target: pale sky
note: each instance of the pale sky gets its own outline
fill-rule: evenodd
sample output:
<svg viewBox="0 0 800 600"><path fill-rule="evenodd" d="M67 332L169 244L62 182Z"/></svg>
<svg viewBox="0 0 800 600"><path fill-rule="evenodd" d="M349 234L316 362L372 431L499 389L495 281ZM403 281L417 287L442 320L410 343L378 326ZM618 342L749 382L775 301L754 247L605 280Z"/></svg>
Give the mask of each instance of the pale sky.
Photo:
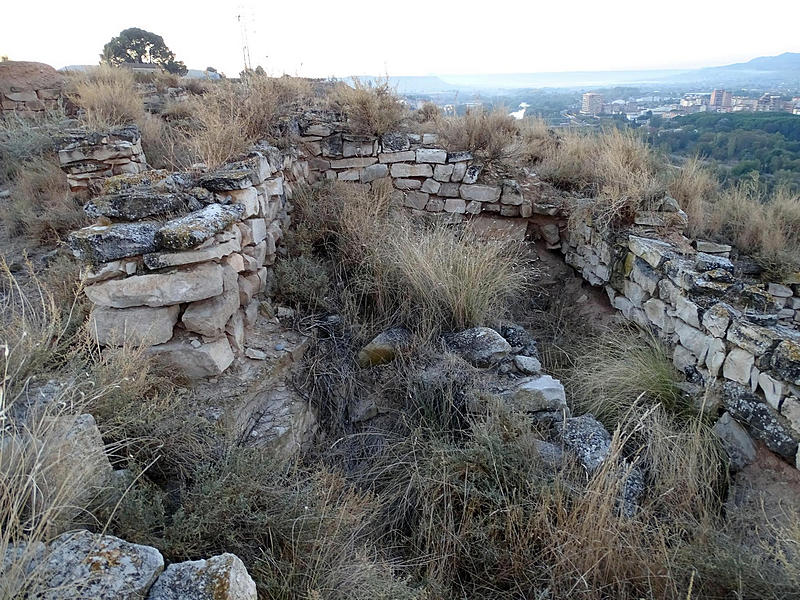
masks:
<svg viewBox="0 0 800 600"><path fill-rule="evenodd" d="M242 69L242 38L237 14L246 22L252 66L260 64L272 75L288 74L306 76L470 74L699 67L725 64L788 51L800 53L800 1L784 0L755 3L738 0L675 0L647 3L571 0L525 1L359 0L282 0L269 2L206 0L123 3L110 0L5 0L0 11L0 53L13 59L45 62L57 68L72 64L96 64L103 45L126 27L138 27L157 33L189 68L213 66L233 77Z"/></svg>

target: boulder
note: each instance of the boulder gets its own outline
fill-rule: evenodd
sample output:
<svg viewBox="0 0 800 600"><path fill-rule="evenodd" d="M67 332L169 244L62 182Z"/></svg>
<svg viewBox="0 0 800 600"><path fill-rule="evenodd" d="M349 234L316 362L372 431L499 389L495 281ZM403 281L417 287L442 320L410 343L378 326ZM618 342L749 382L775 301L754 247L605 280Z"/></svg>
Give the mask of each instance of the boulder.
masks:
<svg viewBox="0 0 800 600"><path fill-rule="evenodd" d="M92 311L89 322L90 332L100 346L121 346L126 344L151 346L169 341L172 337L174 327L177 321L180 307L177 305L153 308L149 307L112 308L97 305Z"/></svg>
<svg viewBox="0 0 800 600"><path fill-rule="evenodd" d="M126 308L134 306L144 306L157 307L197 301L216 296L223 292L223 267L213 263L202 263L190 268L163 273L139 275L121 279L104 281L87 287L84 292L94 304L115 308Z"/></svg>
<svg viewBox="0 0 800 600"><path fill-rule="evenodd" d="M248 573L244 564L236 555L226 553L207 559L170 564L150 589L147 600L256 600L257 594L255 583Z"/></svg>
<svg viewBox="0 0 800 600"><path fill-rule="evenodd" d="M473 365L480 367L488 367L496 364L507 357L511 351L511 345L495 330L485 327L476 327L445 336L444 341L447 346Z"/></svg>
<svg viewBox="0 0 800 600"><path fill-rule="evenodd" d="M412 339L411 332L404 328L400 327L395 327L382 332L359 351L358 358L358 363L362 368L374 366L390 362L395 359L399 352L408 347Z"/></svg>
<svg viewBox="0 0 800 600"><path fill-rule="evenodd" d="M153 356L176 374L181 374L191 379L196 379L220 375L234 361L234 356L227 338L223 336L220 339L204 343L194 336L181 332L176 334L170 342L148 348L148 354Z"/></svg>
<svg viewBox="0 0 800 600"><path fill-rule="evenodd" d="M789 421L754 394L750 388L731 381L725 381L722 386L722 398L724 406L733 418L747 427L752 436L763 441L768 448L778 454L787 458L794 458L798 448L798 434L794 432Z"/></svg>
<svg viewBox="0 0 800 600"><path fill-rule="evenodd" d="M85 212L93 218L105 217L130 221L141 220L149 217L165 215L185 211L188 207L183 198L175 194L151 192L153 191L131 190L99 197L91 200L84 207Z"/></svg>
<svg viewBox="0 0 800 600"><path fill-rule="evenodd" d="M233 223L241 220L244 213L243 205L230 205L210 204L202 209L167 222L155 232L155 242L158 248L174 250L184 250L193 248L225 229Z"/></svg>
<svg viewBox="0 0 800 600"><path fill-rule="evenodd" d="M119 223L108 225L94 225L82 228L69 235L68 242L75 256L80 260L94 264L99 264L156 251L155 235L161 225L153 222L142 222L140 223Z"/></svg>
<svg viewBox="0 0 800 600"><path fill-rule="evenodd" d="M557 411L566 409L566 398L564 388L560 381L555 379L548 375L542 375L521 379L511 391L511 395L515 405L527 412Z"/></svg>
<svg viewBox="0 0 800 600"><path fill-rule="evenodd" d="M611 436L604 426L590 414L585 414L578 417L567 418L559 432L564 446L573 452L585 468L591 472L598 468L606 458L610 450Z"/></svg>
<svg viewBox="0 0 800 600"><path fill-rule="evenodd" d="M129 543L113 536L94 534L84 530L59 535L50 545L50 550L41 567L42 583L45 590L40 597L47 600L63 600L81 598L96 600L140 600L145 597L152 584L163 570L164 564L163 558L156 548Z"/></svg>

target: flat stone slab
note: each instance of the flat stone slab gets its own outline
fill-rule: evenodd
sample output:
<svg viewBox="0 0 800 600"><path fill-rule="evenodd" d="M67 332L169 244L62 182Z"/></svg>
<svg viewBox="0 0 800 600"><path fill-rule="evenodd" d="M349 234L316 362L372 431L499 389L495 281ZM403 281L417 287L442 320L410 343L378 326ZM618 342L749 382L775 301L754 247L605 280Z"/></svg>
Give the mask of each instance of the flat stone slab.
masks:
<svg viewBox="0 0 800 600"><path fill-rule="evenodd" d="M241 245L237 239L232 239L225 242L213 244L205 247L178 252L160 252L145 254L143 257L144 264L149 269L156 269L205 262L219 259L241 250Z"/></svg>
<svg viewBox="0 0 800 600"><path fill-rule="evenodd" d="M159 249L182 250L194 248L235 222L240 221L245 211L241 205L229 205L211 204L199 210L167 222L155 234L155 243Z"/></svg>
<svg viewBox="0 0 800 600"><path fill-rule="evenodd" d="M187 209L186 201L177 194L165 194L143 191L127 191L99 197L91 200L84 206L85 213L93 218L106 217L131 221L139 220L154 216L159 216L182 212Z"/></svg>
<svg viewBox="0 0 800 600"><path fill-rule="evenodd" d="M153 222L142 222L140 223L118 223L110 225L95 225L83 228L74 232L69 235L68 243L77 259L93 264L97 264L109 262L122 258L136 256L156 250L155 235L161 224Z"/></svg>
<svg viewBox="0 0 800 600"><path fill-rule="evenodd" d="M227 338L223 336L219 339L209 342L202 342L198 336L180 332L169 342L149 348L148 353L168 368L191 379L198 379L220 375L226 369L230 366L234 359L234 355Z"/></svg>
<svg viewBox="0 0 800 600"><path fill-rule="evenodd" d="M90 331L95 340L102 346L121 346L127 344L150 346L167 342L172 338L173 330L179 315L179 305L162 307L134 307L121 309L98 306L92 311L89 323Z"/></svg>
<svg viewBox="0 0 800 600"><path fill-rule="evenodd" d="M253 186L256 182L258 178L252 170L248 169L221 169L203 176L198 180L198 185L212 191L228 191L247 188Z"/></svg>
<svg viewBox="0 0 800 600"><path fill-rule="evenodd" d="M139 275L121 279L104 281L84 288L86 295L94 304L114 308L127 308L135 306L144 306L157 307L197 301L220 295L223 291L223 266L211 263L203 263L191 268L164 273Z"/></svg>

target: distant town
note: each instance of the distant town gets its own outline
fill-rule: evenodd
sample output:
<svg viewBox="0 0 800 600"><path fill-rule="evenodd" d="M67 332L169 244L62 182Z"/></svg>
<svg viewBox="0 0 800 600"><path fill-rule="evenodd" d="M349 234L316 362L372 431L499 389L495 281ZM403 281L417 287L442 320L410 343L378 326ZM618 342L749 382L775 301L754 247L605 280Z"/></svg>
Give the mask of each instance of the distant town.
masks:
<svg viewBox="0 0 800 600"><path fill-rule="evenodd" d="M678 98L653 95L634 99L628 98L616 98L610 101L604 94L596 92L587 92L582 95L580 114L588 116L601 116L624 115L631 121L646 115L659 115L665 119L705 112L723 113L744 112L786 112L800 116L800 96L795 96L790 100L785 100L783 96L776 94L764 93L757 97L734 95L731 91L723 89L715 89L710 92L688 92Z"/></svg>

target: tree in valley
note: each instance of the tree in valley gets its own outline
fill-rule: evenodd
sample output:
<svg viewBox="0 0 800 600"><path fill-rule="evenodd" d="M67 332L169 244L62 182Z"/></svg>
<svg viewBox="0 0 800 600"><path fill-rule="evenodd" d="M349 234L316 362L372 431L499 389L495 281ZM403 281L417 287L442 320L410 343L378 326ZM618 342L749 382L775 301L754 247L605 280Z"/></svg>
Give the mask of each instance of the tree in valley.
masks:
<svg viewBox="0 0 800 600"><path fill-rule="evenodd" d="M182 61L176 61L174 53L165 45L162 36L139 28L129 28L120 32L118 36L111 39L104 47L101 56L101 61L111 65L118 66L124 63L143 63L160 65L168 72L184 76L188 70Z"/></svg>

